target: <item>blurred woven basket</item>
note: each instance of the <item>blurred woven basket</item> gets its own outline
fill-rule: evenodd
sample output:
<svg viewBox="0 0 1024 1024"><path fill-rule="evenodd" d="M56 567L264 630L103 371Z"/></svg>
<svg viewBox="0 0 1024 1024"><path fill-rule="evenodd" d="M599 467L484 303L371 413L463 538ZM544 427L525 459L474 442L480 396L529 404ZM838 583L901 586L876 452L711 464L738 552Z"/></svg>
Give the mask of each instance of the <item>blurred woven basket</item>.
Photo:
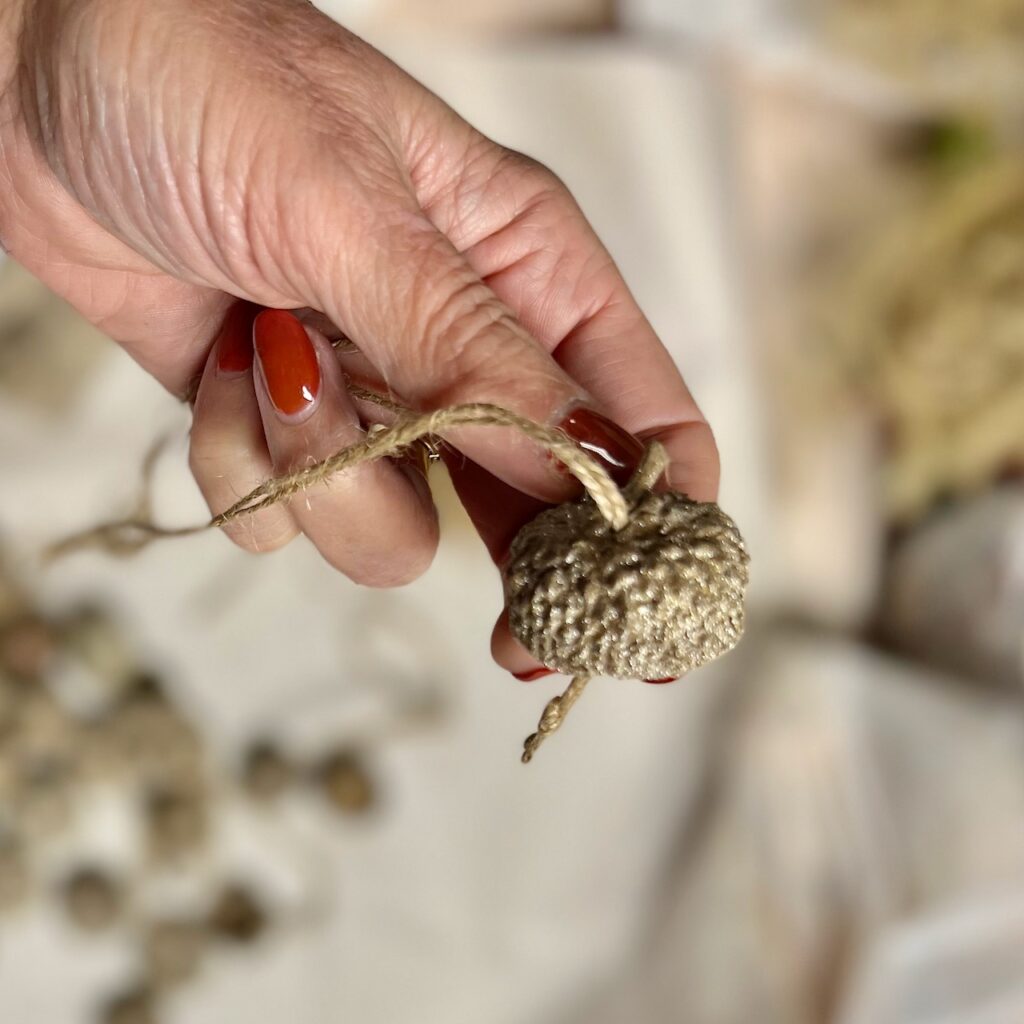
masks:
<svg viewBox="0 0 1024 1024"><path fill-rule="evenodd" d="M830 44L841 54L898 81L913 92L934 99L954 99L1005 103L1020 108L1024 81L1024 0L832 0L824 4L814 3L809 15L819 21Z"/></svg>
<svg viewBox="0 0 1024 1024"><path fill-rule="evenodd" d="M938 498L979 491L1008 469L1024 464L1024 159L1001 156L955 178L868 243L836 276L836 284L824 290L826 359L881 414L889 437L885 489L888 512L897 522L915 519Z"/></svg>

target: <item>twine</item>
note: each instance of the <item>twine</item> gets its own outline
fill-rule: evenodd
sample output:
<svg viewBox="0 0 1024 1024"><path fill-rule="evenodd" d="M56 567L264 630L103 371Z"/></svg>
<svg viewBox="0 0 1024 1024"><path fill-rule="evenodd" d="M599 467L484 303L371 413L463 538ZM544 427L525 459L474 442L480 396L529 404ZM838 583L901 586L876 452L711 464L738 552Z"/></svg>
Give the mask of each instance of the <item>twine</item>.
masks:
<svg viewBox="0 0 1024 1024"><path fill-rule="evenodd" d="M132 554L157 539L185 537L219 527L288 499L300 491L320 483L340 472L398 453L417 442L460 426L512 427L540 445L567 468L585 489L604 518L616 529L622 529L630 519L630 499L626 492L620 490L604 468L581 450L563 431L541 425L497 405L482 403L459 405L420 415L411 415L405 408L376 393L353 386L349 388L355 398L362 398L402 414L394 425L374 427L364 439L302 469L264 481L238 501L203 524L174 528L162 527L139 514L78 532L52 545L45 554L50 560L94 545L116 554Z"/></svg>
<svg viewBox="0 0 1024 1024"><path fill-rule="evenodd" d="M548 737L559 729L573 706L582 694L591 677L586 675L576 675L562 694L551 699L545 707L538 724L537 731L530 735L524 742L521 760L524 765L530 763L537 749ZM630 481L621 493L631 508L651 489L663 473L669 462L667 453L660 443L652 442L646 449L640 464Z"/></svg>
<svg viewBox="0 0 1024 1024"><path fill-rule="evenodd" d="M632 480L621 490L603 467L584 452L560 429L544 426L497 405L482 403L458 405L416 416L391 399L348 382L352 397L369 401L400 415L391 426L375 425L363 439L303 469L266 480L227 509L200 525L175 528L161 527L147 519L147 506L143 503L132 517L97 526L59 541L47 550L49 560L86 547L98 546L111 553L132 554L158 539L185 537L216 528L286 500L303 490L323 482L337 473L392 455L451 429L464 426L490 426L512 428L539 444L581 483L603 517L617 531L627 526L633 504L654 485L669 461L661 444L652 442ZM525 740L521 761L528 764L542 741L559 729L589 680L589 676L575 676L565 692L547 703L536 731Z"/></svg>
<svg viewBox="0 0 1024 1024"><path fill-rule="evenodd" d="M546 738L559 729L572 707L582 694L590 678L589 676L575 676L564 692L549 701L545 708L539 721L537 731L529 736L524 742L521 763L529 764L537 749Z"/></svg>
<svg viewBox="0 0 1024 1024"><path fill-rule="evenodd" d="M306 468L266 481L201 528L220 527L243 515L253 513L292 497L295 493L320 483L343 470L398 453L420 439L462 426L493 426L514 428L543 447L567 469L584 487L605 519L617 530L628 524L630 508L626 498L604 468L585 453L561 430L544 426L496 405L481 402L449 407L425 414L403 417L391 426L373 430L362 440Z"/></svg>

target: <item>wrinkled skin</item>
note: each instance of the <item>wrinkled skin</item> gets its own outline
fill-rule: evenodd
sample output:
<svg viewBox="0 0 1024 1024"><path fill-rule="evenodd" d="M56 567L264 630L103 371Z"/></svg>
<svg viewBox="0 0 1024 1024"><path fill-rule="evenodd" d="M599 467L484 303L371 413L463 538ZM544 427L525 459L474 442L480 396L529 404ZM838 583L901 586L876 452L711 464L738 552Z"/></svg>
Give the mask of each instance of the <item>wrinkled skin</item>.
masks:
<svg viewBox="0 0 1024 1024"><path fill-rule="evenodd" d="M228 309L238 297L264 306L319 311L360 347L344 368L420 410L470 400L498 402L542 422L556 423L576 402L588 403L642 438L659 438L671 454L670 484L701 500L715 497L718 459L710 432L681 378L569 193L549 170L488 140L373 48L298 0L0 0L0 240L9 252L124 348L169 390L183 397L198 379L191 461L198 483L215 512L268 476L352 442L374 412L346 396L339 361L311 326L325 378L318 409L301 425L274 420L258 373L225 382L211 371L209 353ZM436 516L421 475L399 461L354 470L340 481L228 528L233 540L253 551L272 550L303 531L331 563L360 582L381 586L406 582L427 568L437 541ZM562 500L573 488L533 446L502 431L466 428L452 435L449 467L466 507L495 559L540 500ZM493 650L500 663L518 672L536 665L498 623Z"/></svg>

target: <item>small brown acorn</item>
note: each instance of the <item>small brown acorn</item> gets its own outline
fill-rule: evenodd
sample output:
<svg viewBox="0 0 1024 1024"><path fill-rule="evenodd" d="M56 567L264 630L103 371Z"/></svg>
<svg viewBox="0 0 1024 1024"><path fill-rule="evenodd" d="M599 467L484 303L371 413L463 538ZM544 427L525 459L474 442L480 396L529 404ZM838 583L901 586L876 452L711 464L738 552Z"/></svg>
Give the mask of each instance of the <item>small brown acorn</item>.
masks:
<svg viewBox="0 0 1024 1024"><path fill-rule="evenodd" d="M314 770L315 780L331 809L342 815L362 815L373 809L377 796L374 781L362 756L355 750L340 748L329 752Z"/></svg>
<svg viewBox="0 0 1024 1024"><path fill-rule="evenodd" d="M216 938L234 945L247 945L253 943L261 937L270 923L269 913L259 895L248 885L238 882L229 882L218 894L209 913L207 921L208 928Z"/></svg>
<svg viewBox="0 0 1024 1024"><path fill-rule="evenodd" d="M589 497L546 510L521 529L512 543L505 578L511 632L543 665L572 676L602 676L651 680L679 676L727 652L738 642L744 627L744 596L748 580L748 556L737 527L717 504L695 502L676 492L646 493L634 504L628 524L616 531Z"/></svg>
<svg viewBox="0 0 1024 1024"><path fill-rule="evenodd" d="M144 928L142 945L147 983L155 989L162 989L181 984L195 976L200 967L207 935L202 922L188 918L164 917L147 923Z"/></svg>
<svg viewBox="0 0 1024 1024"><path fill-rule="evenodd" d="M251 743L244 752L241 774L242 784L250 796L261 801L272 801L286 791L295 779L296 769L289 757L274 741L267 739L258 739Z"/></svg>
<svg viewBox="0 0 1024 1024"><path fill-rule="evenodd" d="M124 892L119 882L109 871L93 866L85 866L74 871L65 881L62 888L62 898L65 911L72 922L86 931L99 931L111 927L117 920L124 905Z"/></svg>
<svg viewBox="0 0 1024 1024"><path fill-rule="evenodd" d="M144 986L140 985L126 990L109 1000L102 1009L99 1018L99 1024L155 1024L157 1018L154 994Z"/></svg>
<svg viewBox="0 0 1024 1024"><path fill-rule="evenodd" d="M0 831L0 914L19 906L28 896L31 888L29 857L24 845L17 836Z"/></svg>
<svg viewBox="0 0 1024 1024"><path fill-rule="evenodd" d="M143 807L143 824L150 852L155 859L164 861L172 860L193 852L202 845L207 836L209 825L209 809L204 794L196 788L171 785L154 786L146 795Z"/></svg>

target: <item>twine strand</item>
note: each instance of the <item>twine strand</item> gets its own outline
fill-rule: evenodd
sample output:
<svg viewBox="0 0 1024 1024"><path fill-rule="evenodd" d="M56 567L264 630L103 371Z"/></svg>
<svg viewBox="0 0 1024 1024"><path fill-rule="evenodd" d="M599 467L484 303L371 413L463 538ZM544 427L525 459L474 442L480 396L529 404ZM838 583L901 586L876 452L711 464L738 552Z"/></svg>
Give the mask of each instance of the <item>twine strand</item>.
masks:
<svg viewBox="0 0 1024 1024"><path fill-rule="evenodd" d="M667 451L659 442L654 441L647 445L640 463L633 476L622 491L623 496L631 507L637 504L655 485L667 468L670 461Z"/></svg>
<svg viewBox="0 0 1024 1024"><path fill-rule="evenodd" d="M588 676L576 676L562 694L551 699L546 705L539 721L537 730L524 741L521 763L529 764L536 751L545 739L561 727L570 710L582 694L591 677Z"/></svg>
<svg viewBox="0 0 1024 1024"><path fill-rule="evenodd" d="M560 430L544 426L496 405L483 402L454 406L419 415L407 415L392 425L373 432L363 439L310 466L266 481L210 521L209 526L220 527L243 515L255 512L289 498L299 491L320 483L339 472L370 461L396 454L420 439L462 426L493 426L514 428L543 447L567 468L585 488L606 520L616 529L622 529L629 521L629 503L605 469L594 461Z"/></svg>
<svg viewBox="0 0 1024 1024"><path fill-rule="evenodd" d="M163 528L148 520L148 505L142 505L131 518L100 525L54 544L46 554L51 559L88 546L99 546L115 554L132 554L158 539L189 536L223 525L288 499L303 490L321 483L339 472L395 454L453 428L464 426L492 426L513 428L543 447L581 483L606 521L617 531L628 525L632 507L655 484L669 462L664 448L657 442L649 443L638 471L622 490L599 463L593 460L561 430L541 425L502 407L486 403L470 403L416 415L386 397L350 383L352 396L371 401L400 415L391 426L377 425L357 442L308 467L266 481L204 524L177 528ZM521 763L529 763L542 742L559 728L589 682L589 676L576 676L564 692L547 703L536 730L524 742Z"/></svg>

